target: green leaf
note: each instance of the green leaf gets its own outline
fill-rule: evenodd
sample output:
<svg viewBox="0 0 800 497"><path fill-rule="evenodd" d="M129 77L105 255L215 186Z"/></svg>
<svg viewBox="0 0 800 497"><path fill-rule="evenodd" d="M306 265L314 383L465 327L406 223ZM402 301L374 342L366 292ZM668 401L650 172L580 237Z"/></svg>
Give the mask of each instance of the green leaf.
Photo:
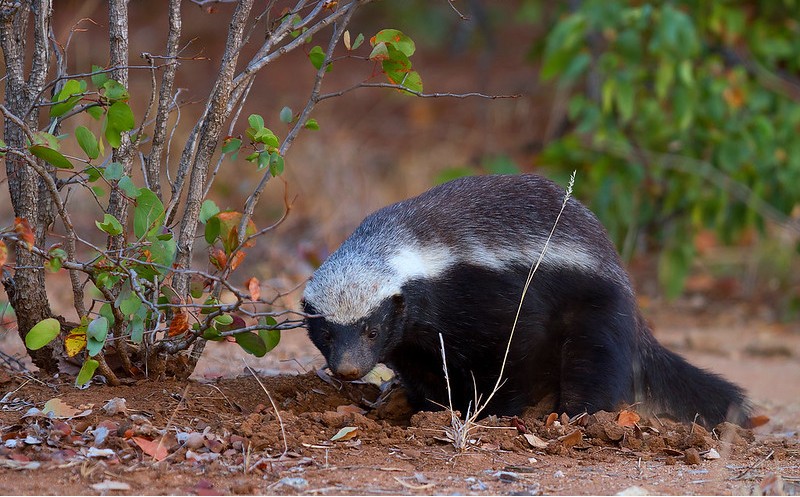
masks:
<svg viewBox="0 0 800 497"><path fill-rule="evenodd" d="M174 239L165 240L155 239L151 241L150 249L151 257L151 262L160 266L156 269L162 275L168 272L174 261L177 253L177 245Z"/></svg>
<svg viewBox="0 0 800 497"><path fill-rule="evenodd" d="M34 325L25 337L25 345L30 350L37 350L48 344L60 334L60 322L54 318L47 318Z"/></svg>
<svg viewBox="0 0 800 497"><path fill-rule="evenodd" d="M123 228L119 221L113 215L105 213L103 222L95 221L96 226L101 230L113 236L119 235L123 232Z"/></svg>
<svg viewBox="0 0 800 497"><path fill-rule="evenodd" d="M353 42L351 48L351 50L355 50L362 45L365 38L364 37L363 33L359 33Z"/></svg>
<svg viewBox="0 0 800 497"><path fill-rule="evenodd" d="M122 190L125 195L131 198L137 198L141 193L140 188L136 187L130 177L126 176L122 176L119 181L117 186Z"/></svg>
<svg viewBox="0 0 800 497"><path fill-rule="evenodd" d="M123 165L118 162L112 162L104 169L104 178L109 181L116 181L121 179L123 175Z"/></svg>
<svg viewBox="0 0 800 497"><path fill-rule="evenodd" d="M309 52L308 56L313 66L318 70L321 68L325 60L325 54L322 48L318 45L312 48Z"/></svg>
<svg viewBox="0 0 800 497"><path fill-rule="evenodd" d="M91 72L96 74L91 74L91 80L93 84L97 87L102 87L105 82L108 81L108 73L104 72L97 72L99 71L103 71L106 69L97 65L91 65Z"/></svg>
<svg viewBox="0 0 800 497"><path fill-rule="evenodd" d="M219 218L215 214L208 219L206 225L204 233L205 239L208 244L212 245L220 235L221 227L221 223Z"/></svg>
<svg viewBox="0 0 800 497"><path fill-rule="evenodd" d="M233 316L226 314L220 314L222 315L215 316L214 319L215 322L220 325L225 326L232 324L234 320Z"/></svg>
<svg viewBox="0 0 800 497"><path fill-rule="evenodd" d="M258 170L261 170L268 167L270 163L270 156L269 152L265 151L259 153L258 158Z"/></svg>
<svg viewBox="0 0 800 497"><path fill-rule="evenodd" d="M129 93L123 84L111 79L107 79L102 85L103 94L105 98L114 103L127 101L129 98Z"/></svg>
<svg viewBox="0 0 800 497"><path fill-rule="evenodd" d="M28 150L35 156L47 162L56 167L63 169L73 169L74 167L70 161L62 154L56 150L43 145L31 145Z"/></svg>
<svg viewBox="0 0 800 497"><path fill-rule="evenodd" d="M258 333L264 343L266 347L265 353L269 352L275 348L279 344L281 336L280 330L276 329L272 329L268 330L259 330Z"/></svg>
<svg viewBox="0 0 800 497"><path fill-rule="evenodd" d="M269 164L270 174L274 177L278 176L283 173L284 169L284 158L277 152L272 152L269 156Z"/></svg>
<svg viewBox="0 0 800 497"><path fill-rule="evenodd" d="M165 210L162 202L152 191L147 188L141 188L135 202L134 215L134 234L137 239L141 239L148 233L157 231L161 226L164 220Z"/></svg>
<svg viewBox="0 0 800 497"><path fill-rule="evenodd" d="M121 101L116 101L108 109L106 116L104 134L107 141L114 148L119 148L121 141L120 135L125 132L133 129L135 125L134 116L128 104Z"/></svg>
<svg viewBox="0 0 800 497"><path fill-rule="evenodd" d="M90 357L97 355L102 349L108 335L109 323L105 316L99 316L90 322L87 328L87 351Z"/></svg>
<svg viewBox="0 0 800 497"><path fill-rule="evenodd" d="M220 210L216 203L212 200L208 199L201 204L200 213L199 215L201 223L205 224L210 218L220 212Z"/></svg>
<svg viewBox="0 0 800 497"><path fill-rule="evenodd" d="M249 332L242 332L234 335L236 343L244 350L248 353L258 357L262 357L266 354L267 350L265 342L259 335Z"/></svg>
<svg viewBox="0 0 800 497"><path fill-rule="evenodd" d="M99 365L99 361L92 359L87 359L83 364L76 378L75 383L75 387L80 387L86 385L90 381Z"/></svg>
<svg viewBox="0 0 800 497"><path fill-rule="evenodd" d="M385 43L379 43L375 45L368 58L373 61L381 61L385 60L389 58L388 49L388 45Z"/></svg>
<svg viewBox="0 0 800 497"><path fill-rule="evenodd" d="M316 119L310 117L304 126L306 129L313 130L318 130L321 128L320 127Z"/></svg>
<svg viewBox="0 0 800 497"><path fill-rule="evenodd" d="M216 341L222 341L225 337L221 337L219 330L213 327L209 327L203 332L202 337L207 340Z"/></svg>
<svg viewBox="0 0 800 497"><path fill-rule="evenodd" d="M98 104L94 106L88 107L87 106L86 111L90 116L96 120L100 120L104 116L105 112L104 108Z"/></svg>
<svg viewBox="0 0 800 497"><path fill-rule="evenodd" d="M84 126L78 126L75 131L75 135L79 145L86 155L91 159L96 159L99 155L99 147L97 139L93 133L89 129Z"/></svg>
<svg viewBox="0 0 800 497"><path fill-rule="evenodd" d="M288 106L284 106L281 110L279 116L281 122L288 124L292 122L293 118L293 114L292 110Z"/></svg>
<svg viewBox="0 0 800 497"><path fill-rule="evenodd" d="M103 317L107 320L109 326L113 326L115 322L113 307L111 303L105 303L99 308L98 314ZM116 275L112 276L113 280L112 286L116 285L119 281L121 277Z"/></svg>
<svg viewBox="0 0 800 497"><path fill-rule="evenodd" d="M118 297L118 306L121 312L126 316L128 316L137 312L143 304L139 296L134 292L128 288L126 288L127 292L121 292L119 297L124 297L120 300Z"/></svg>
<svg viewBox="0 0 800 497"><path fill-rule="evenodd" d="M97 197L101 197L105 196L105 189L99 186L93 186L91 189L93 192Z"/></svg>
<svg viewBox="0 0 800 497"><path fill-rule="evenodd" d="M385 29L380 31L375 35L373 44L375 45L382 42L393 45L398 50L404 53L408 57L412 56L415 51L415 43L407 36L400 31L395 29Z"/></svg>
<svg viewBox="0 0 800 497"><path fill-rule="evenodd" d="M66 82L59 93L53 98L53 102L59 102L51 106L50 111L50 117L58 117L68 112L80 101L82 93L86 90L86 85L85 81L71 80Z"/></svg>
<svg viewBox="0 0 800 497"><path fill-rule="evenodd" d="M148 311L146 306L140 306L138 310L132 315L128 327L131 340L135 343L142 343L143 337L145 320Z"/></svg>
<svg viewBox="0 0 800 497"><path fill-rule="evenodd" d="M222 152L227 154L228 153L237 152L241 146L242 140L238 138L230 138L225 140L222 148Z"/></svg>
<svg viewBox="0 0 800 497"><path fill-rule="evenodd" d="M251 114L248 118L248 122L251 127L257 130L264 128L264 122L263 117L257 114Z"/></svg>

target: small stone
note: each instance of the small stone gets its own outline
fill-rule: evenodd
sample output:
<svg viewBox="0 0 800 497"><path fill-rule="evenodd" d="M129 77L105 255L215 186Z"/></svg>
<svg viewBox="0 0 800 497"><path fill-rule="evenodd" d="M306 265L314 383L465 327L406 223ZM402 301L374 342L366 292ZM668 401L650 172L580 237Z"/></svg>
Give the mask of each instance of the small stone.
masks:
<svg viewBox="0 0 800 497"><path fill-rule="evenodd" d="M701 463L701 459L698 450L694 448L690 448L685 451L684 455L684 459L687 464L692 465L696 465Z"/></svg>
<svg viewBox="0 0 800 497"><path fill-rule="evenodd" d="M565 475L562 470L557 470L553 475L554 478L564 478L565 476Z"/></svg>
<svg viewBox="0 0 800 497"><path fill-rule="evenodd" d="M713 448L712 448L702 455L704 459L711 460L720 459L720 454Z"/></svg>

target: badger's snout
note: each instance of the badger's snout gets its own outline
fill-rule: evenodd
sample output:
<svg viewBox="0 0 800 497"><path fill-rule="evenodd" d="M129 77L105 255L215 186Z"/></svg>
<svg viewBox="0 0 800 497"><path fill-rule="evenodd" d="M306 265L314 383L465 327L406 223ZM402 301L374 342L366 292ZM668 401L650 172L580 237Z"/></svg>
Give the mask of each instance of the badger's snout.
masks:
<svg viewBox="0 0 800 497"><path fill-rule="evenodd" d="M351 381L359 379L365 375L368 371L363 371L355 365L348 362L337 364L336 368L332 367L332 370L335 376L343 380Z"/></svg>

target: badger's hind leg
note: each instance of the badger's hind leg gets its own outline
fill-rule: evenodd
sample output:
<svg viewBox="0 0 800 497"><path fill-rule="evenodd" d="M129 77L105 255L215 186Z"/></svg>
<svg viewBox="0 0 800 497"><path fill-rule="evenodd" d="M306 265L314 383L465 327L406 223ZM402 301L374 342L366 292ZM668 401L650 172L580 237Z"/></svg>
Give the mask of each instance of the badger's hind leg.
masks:
<svg viewBox="0 0 800 497"><path fill-rule="evenodd" d="M614 410L624 402L630 402L633 387L632 368L636 335L636 316L631 297L614 285L595 282L590 291L572 293L569 303L564 306L562 311L553 316L552 324L561 334L560 359L560 373L558 410L572 415L587 412L591 413L600 410Z"/></svg>

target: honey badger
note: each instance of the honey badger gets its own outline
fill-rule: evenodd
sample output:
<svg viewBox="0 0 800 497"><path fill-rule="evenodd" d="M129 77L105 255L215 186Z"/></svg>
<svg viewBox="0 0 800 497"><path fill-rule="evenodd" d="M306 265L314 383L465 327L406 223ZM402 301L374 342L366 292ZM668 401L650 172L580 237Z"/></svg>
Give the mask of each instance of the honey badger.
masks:
<svg viewBox="0 0 800 497"><path fill-rule="evenodd" d="M477 393L485 399L496 383L528 273L540 255L564 200L564 190L544 177L526 174L465 177L436 187L416 197L385 207L368 216L346 241L314 272L302 296L309 334L336 376L350 381L362 377L381 361L396 370L414 408L431 409L448 403L438 334L443 336L454 408L465 412ZM524 299L505 368L504 382L482 414L514 415L546 398L554 399L553 410L571 415L614 409L625 403L639 403L650 412L713 426L725 420L746 424L751 410L742 389L716 375L696 367L658 343L640 313L630 281L603 226L585 206L570 197Z"/></svg>

